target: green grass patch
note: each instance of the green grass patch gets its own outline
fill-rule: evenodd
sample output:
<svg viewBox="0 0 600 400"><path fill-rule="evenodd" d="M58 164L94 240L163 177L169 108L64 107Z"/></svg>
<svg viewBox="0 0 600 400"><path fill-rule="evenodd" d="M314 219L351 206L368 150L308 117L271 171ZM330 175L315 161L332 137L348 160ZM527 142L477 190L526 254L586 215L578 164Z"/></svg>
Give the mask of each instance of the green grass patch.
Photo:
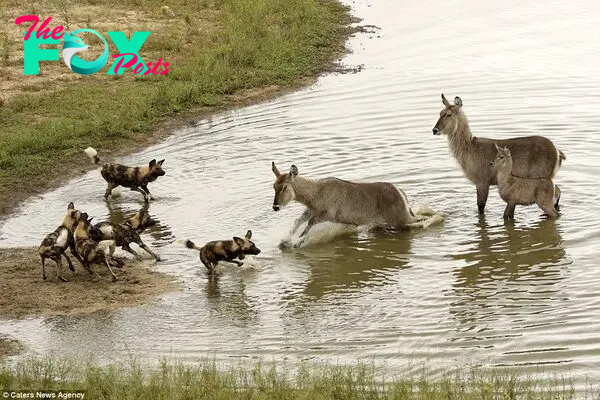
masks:
<svg viewBox="0 0 600 400"><path fill-rule="evenodd" d="M20 390L42 390L85 391L87 399L224 399L304 399L308 400L343 399L430 399L490 400L511 399L600 399L598 389L590 386L582 393L576 393L569 379L556 377L543 380L505 369L484 369L476 368L453 371L440 378L430 379L424 371L420 377L414 378L384 377L371 365L361 364L350 366L317 365L305 363L292 370L261 364L223 368L212 362L207 361L190 364L165 361L151 367L143 367L136 362L100 366L91 362L76 362L48 357L44 359L34 358L19 361L14 365L0 365L0 392Z"/></svg>
<svg viewBox="0 0 600 400"><path fill-rule="evenodd" d="M44 84L37 83L20 90L17 95L1 99L0 113L0 191L38 180L52 172L53 167L76 157L84 157L82 149L91 145L101 150L119 148L134 143L162 118L196 107L227 107L230 96L243 89L254 89L272 85L291 86L304 77L313 76L329 67L335 54L339 54L349 33L348 25L353 22L348 9L335 1L317 0L224 0L220 1L90 0L78 3L78 12L73 11L58 0L47 0L67 22L78 27L92 24L90 14L117 13L117 8L124 13L130 9L147 18L172 18L173 22L154 30L141 52L143 57L145 49L163 57L163 61L171 62L172 70L165 76L134 77L131 69L118 78L104 75L108 66L90 78L64 83L58 78ZM0 38L0 61L8 62L11 45L3 34ZM203 16L210 22L201 24ZM156 60L144 57L149 63ZM46 15L36 8L38 15ZM77 17L86 21L74 21Z"/></svg>

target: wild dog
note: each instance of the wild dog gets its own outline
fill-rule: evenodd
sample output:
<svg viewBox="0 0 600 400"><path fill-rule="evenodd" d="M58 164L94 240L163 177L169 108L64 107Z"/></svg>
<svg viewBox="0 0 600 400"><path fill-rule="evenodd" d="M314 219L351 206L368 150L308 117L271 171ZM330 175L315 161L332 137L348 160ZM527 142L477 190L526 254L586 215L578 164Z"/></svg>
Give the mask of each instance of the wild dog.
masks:
<svg viewBox="0 0 600 400"><path fill-rule="evenodd" d="M397 229L408 227L419 220L409 206L406 194L391 183L383 182L362 183L347 181L332 177L315 180L305 178L298 175L298 169L295 165L291 166L289 173L281 174L273 161L272 170L276 177L274 188L273 210L278 211L290 202L294 200L306 206L305 212L295 221L290 233L294 233L302 223L308 221L307 226L299 236L303 239L295 246L300 246L309 230L318 223L327 221L358 226L372 224L377 227L383 227Z"/></svg>
<svg viewBox="0 0 600 400"><path fill-rule="evenodd" d="M42 269L42 279L45 280L47 279L45 271L45 259L49 258L55 262L57 267L57 278L62 281L69 282L61 275L62 264L61 257L65 258L71 271L76 271L69 257L65 253L65 249L69 248L72 255L83 264L83 261L76 250L73 234L81 216L81 212L75 209L73 202L69 202L67 212L63 219L62 224L44 238L38 250L41 259Z"/></svg>
<svg viewBox="0 0 600 400"><path fill-rule="evenodd" d="M186 239L185 246L189 249L194 249L200 252L199 256L202 263L207 267L209 275L213 273L219 261L224 261L234 263L241 267L243 263L234 259L244 260L245 255L257 255L262 251L251 241L252 233L249 229L244 238L234 236L232 240L221 240L208 242L204 246L200 247L196 246L192 241Z"/></svg>
<svg viewBox="0 0 600 400"><path fill-rule="evenodd" d="M157 161L154 159L149 162L148 166L142 167L131 167L115 163L105 163L102 165L101 174L108 185L104 196L106 200L111 194L113 189L119 186L130 188L131 191L136 191L142 194L146 203L153 198L147 186L149 182L154 182L158 177L166 175L162 167L164 160ZM84 151L94 164L100 165L101 161L96 150L91 147L87 147Z"/></svg>
<svg viewBox="0 0 600 400"><path fill-rule="evenodd" d="M553 182L551 178L525 178L514 175L513 171L514 167L511 152L508 147L501 148L496 145L497 155L495 159L491 162L492 168L496 175L497 183L500 196L507 204L504 214L504 219L514 219L514 212L516 205L526 205L537 204L549 217L555 218L559 215L555 207L555 199L560 196L560 190Z"/></svg>
<svg viewBox="0 0 600 400"><path fill-rule="evenodd" d="M101 222L94 225L90 228L90 234L92 239L97 242L105 240L114 240L116 245L135 256L139 261L143 258L129 246L131 243L135 243L151 255L158 261L161 261L160 257L151 250L140 238L140 234L146 229L155 225L156 221L151 218L148 212L147 204L135 214L122 223L114 223L107 221ZM110 255L112 256L115 248L111 246L111 251Z"/></svg>
<svg viewBox="0 0 600 400"><path fill-rule="evenodd" d="M442 93L442 100L444 107L440 112L440 116L433 129L433 135L447 134L450 150L462 169L465 176L475 185L477 193L477 202L479 214L483 214L487 200L490 186L497 184L495 175L490 168L490 164L496 156L496 144L510 149L513 159L513 173L524 178L554 178L566 158L563 152L550 140L542 136L525 136L499 140L473 136L470 129L468 120L462 108L463 103L460 97L456 96L452 105ZM560 197L558 197L554 206L558 207Z"/></svg>
<svg viewBox="0 0 600 400"><path fill-rule="evenodd" d="M90 235L91 218L88 218L88 213L82 213L74 235L77 251L82 258L84 266L90 271L94 272L100 279L100 275L93 269L92 265L96 263L103 263L108 269L112 277L112 281L116 281L117 279L110 265L121 268L123 263L109 255L114 251L115 240L106 240L101 242L97 242L92 239Z"/></svg>

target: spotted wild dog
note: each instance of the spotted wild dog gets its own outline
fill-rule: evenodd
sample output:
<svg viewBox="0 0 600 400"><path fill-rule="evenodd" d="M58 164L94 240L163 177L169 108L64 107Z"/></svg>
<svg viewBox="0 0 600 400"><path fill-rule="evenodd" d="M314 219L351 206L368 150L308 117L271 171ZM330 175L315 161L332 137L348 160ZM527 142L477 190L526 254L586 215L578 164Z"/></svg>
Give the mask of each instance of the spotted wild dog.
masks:
<svg viewBox="0 0 600 400"><path fill-rule="evenodd" d="M129 246L134 243L154 257L157 261L161 261L160 257L151 250L142 240L139 235L146 229L155 225L156 221L151 218L148 212L147 204L134 215L122 223L114 223L107 221L101 222L96 224L91 227L90 232L91 237L94 241L99 242L105 240L114 240L116 245L135 256L139 261L143 258ZM109 253L112 257L113 252ZM114 247L110 250L114 250Z"/></svg>
<svg viewBox="0 0 600 400"><path fill-rule="evenodd" d="M75 209L73 202L69 202L67 212L64 217L62 224L44 238L38 250L41 259L42 267L42 279L46 281L45 264L45 259L49 258L55 262L57 266L57 278L65 282L69 281L61 275L62 263L61 257L66 258L70 271L76 271L69 257L65 254L65 250L69 248L72 255L83 264L83 261L76 250L73 234L81 216L81 212Z"/></svg>
<svg viewBox="0 0 600 400"><path fill-rule="evenodd" d="M149 162L148 166L140 167L131 167L115 163L105 163L102 165L101 174L108 185L104 196L107 200L113 189L119 186L130 188L131 191L136 191L143 194L145 203L149 201L148 197L153 198L149 191L147 186L149 182L154 182L158 177L166 175L162 167L164 160L157 161L154 159ZM100 165L101 161L96 150L91 147L87 147L84 151L94 164Z"/></svg>
<svg viewBox="0 0 600 400"><path fill-rule="evenodd" d="M123 263L110 255L114 250L115 240L106 240L101 242L97 242L92 239L90 235L91 218L88 218L88 213L82 213L75 231L74 236L77 251L82 258L83 264L86 268L100 278L100 276L92 267L93 264L104 264L109 270L112 277L112 281L118 280L111 267L111 265L119 268L123 267Z"/></svg>
<svg viewBox="0 0 600 400"><path fill-rule="evenodd" d="M194 249L200 252L200 261L207 267L209 275L213 273L219 261L224 261L234 263L241 267L243 263L234 259L244 260L245 255L257 255L262 251L251 241L252 233L249 229L244 238L234 236L232 240L221 240L208 242L204 246L200 247L196 246L192 241L186 239L185 246L189 249Z"/></svg>

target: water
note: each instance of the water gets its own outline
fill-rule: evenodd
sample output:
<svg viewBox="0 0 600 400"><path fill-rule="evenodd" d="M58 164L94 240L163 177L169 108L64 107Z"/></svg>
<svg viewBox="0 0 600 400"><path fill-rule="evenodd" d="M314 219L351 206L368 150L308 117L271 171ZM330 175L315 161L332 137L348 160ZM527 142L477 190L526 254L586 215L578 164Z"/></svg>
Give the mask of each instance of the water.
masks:
<svg viewBox="0 0 600 400"><path fill-rule="evenodd" d="M362 358L385 364L391 373L411 372L410 363L426 362L435 373L445 365L464 362L516 366L530 372L539 369L572 375L578 387L600 379L600 272L596 269L600 254L599 199L597 188L600 143L599 4L591 0L573 3L549 0L530 5L514 0L499 2L429 1L401 4L394 0L353 3L354 13L382 29L372 34L360 34L349 42L354 52L344 60L349 65L365 64L361 73L323 76L313 87L268 102L204 119L143 152L118 160L129 165L164 158L167 175L149 186L156 198L149 210L161 223L143 237L165 259L157 267L184 280L186 290L164 296L158 304L96 315L0 322L0 331L18 337L32 353L59 350L64 354L92 354L111 361L134 353L151 360L166 355L191 360L214 355L219 361L251 358L351 362ZM556 180L563 190L560 220L545 220L537 207L517 207L515 225L505 225L502 219L504 204L492 189L483 221L477 217L475 189L464 177L448 150L446 138L431 135L441 107L440 92L451 98L460 95L475 135L502 138L539 133L552 139L568 157ZM425 205L447 215L442 225L395 235L346 234L318 245L283 253L277 246L302 209L296 205L273 213L272 160L285 172L295 162L301 175L315 178L329 176L362 181L387 180L404 189L411 203ZM0 227L0 246L34 246L57 225L69 200L101 221L111 213L102 197L105 185L97 169L23 206L21 213ZM189 238L199 243L243 234L250 228L262 253L242 269L227 265L219 282L209 282L196 252L188 251L177 240ZM113 213L136 211L142 203L138 193L123 192L113 203Z"/></svg>

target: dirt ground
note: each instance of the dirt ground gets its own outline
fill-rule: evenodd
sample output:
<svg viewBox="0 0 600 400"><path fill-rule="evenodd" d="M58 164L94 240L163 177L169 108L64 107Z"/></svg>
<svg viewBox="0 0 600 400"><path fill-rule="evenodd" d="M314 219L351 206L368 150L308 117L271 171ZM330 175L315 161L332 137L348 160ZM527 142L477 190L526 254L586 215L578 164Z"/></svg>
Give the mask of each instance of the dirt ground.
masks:
<svg viewBox="0 0 600 400"><path fill-rule="evenodd" d="M46 268L47 280L41 280L41 266L36 248L0 249L0 318L42 317L52 315L86 313L135 306L155 301L164 293L180 289L181 285L174 277L158 272L146 260L139 262L128 258L123 269L113 268L118 280L111 283L108 269L94 266L103 279L100 280L86 271L73 259L76 271L72 272L64 265L64 276L70 282L61 282L56 279L55 263L49 261ZM6 345L0 336L0 354Z"/></svg>

